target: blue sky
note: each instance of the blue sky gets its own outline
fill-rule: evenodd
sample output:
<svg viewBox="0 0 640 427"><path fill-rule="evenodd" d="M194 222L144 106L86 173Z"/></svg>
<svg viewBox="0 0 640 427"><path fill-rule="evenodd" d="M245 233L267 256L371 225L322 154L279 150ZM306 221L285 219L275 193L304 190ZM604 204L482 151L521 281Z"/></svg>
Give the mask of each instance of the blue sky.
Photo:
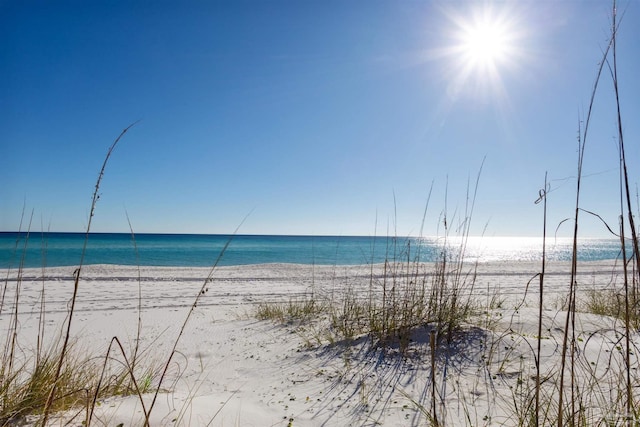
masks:
<svg viewBox="0 0 640 427"><path fill-rule="evenodd" d="M608 1L438 1L174 1L62 1L56 2L3 1L0 10L0 231L17 230L24 205L27 218L33 212L33 230L82 231L86 226L93 185L109 145L128 124L140 120L121 141L107 167L92 231L128 231L127 212L135 232L230 233L250 213L239 232L250 234L324 234L345 235L418 234L431 185L433 189L427 212L425 235L442 232L440 216L446 210L451 224L463 216L469 182L472 188L483 161L471 234L540 236L543 209L534 203L547 171L551 187L548 206L550 229L574 214L578 124L585 116L598 65L609 36L611 6ZM611 79L607 70L598 93L585 156L582 206L618 226L618 159ZM639 137L640 1L632 0L618 4L624 12L618 39L618 60L624 132L634 193L640 166ZM491 54L476 53L477 26L499 33ZM584 216L583 235L605 235L597 219ZM560 234L570 234L565 222Z"/></svg>

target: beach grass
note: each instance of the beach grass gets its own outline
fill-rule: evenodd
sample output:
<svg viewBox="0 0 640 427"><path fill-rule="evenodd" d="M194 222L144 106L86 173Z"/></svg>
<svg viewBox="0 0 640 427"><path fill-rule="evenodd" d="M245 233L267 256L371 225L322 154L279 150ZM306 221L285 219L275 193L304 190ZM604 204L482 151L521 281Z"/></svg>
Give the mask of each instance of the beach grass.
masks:
<svg viewBox="0 0 640 427"><path fill-rule="evenodd" d="M578 257L579 217L583 211L580 198L583 166L591 114L603 69L609 67L617 101L619 99L616 68L616 33L618 23L614 1L610 42L604 52L596 78L584 127L579 129L580 134L575 213L573 220L573 253L566 297L559 313L565 320L557 345L556 363L546 368L541 365L543 343L553 335L543 336L543 320L545 280L545 246L548 184L546 179L538 201L544 203L543 254L540 273L536 275L539 280L537 332L533 337L522 334L513 322L514 317L525 305L524 300L517 305L506 328L483 330L490 342L480 359L487 361L485 376L496 381L501 377L511 390L511 398L505 401L496 397L495 402L506 406L507 425L531 426L550 425L588 426L597 425L638 425L640 408L635 386L640 379L637 372L639 350L637 342L639 306L638 295L640 256L626 161L619 102L617 108L620 163L620 214L621 222L617 236L621 241L622 273L616 276L622 283L613 288L585 291L582 301L578 301L579 286L578 279L579 261ZM429 388L422 395L431 394L432 404L425 404L418 397L406 395L424 415L428 425L445 425L447 399L444 391L437 392L439 387L436 372L447 372L449 361L435 356L443 343L449 352L454 338L463 340L478 311L470 299L463 300L462 295L471 295L475 286L474 267L464 270L464 237L468 235L465 229L457 258L449 255L452 251L445 246L430 275L420 271L421 265L408 260L404 263L395 258L385 261L382 278L372 277L368 296L348 286L331 311L331 328L347 341L365 335L377 346L399 348L401 355L406 355L412 344L413 334L418 327L431 327L430 346L423 351L430 352L432 374ZM583 313L614 318L615 328L596 329L585 333L578 324ZM463 425L475 425L470 404L463 399ZM443 374L439 384L454 380ZM446 210L441 219L447 229ZM496 305L490 304L485 313L493 311ZM596 345L596 350L586 351L590 345ZM471 216L465 216L463 223L470 222ZM498 360L498 369L489 362ZM446 336L444 343L434 338ZM526 361L533 360L533 369ZM491 416L487 415L482 420L487 422Z"/></svg>
<svg viewBox="0 0 640 427"><path fill-rule="evenodd" d="M97 361L101 358L86 349L79 350L79 345L72 337L71 330L81 276L86 245L99 196L100 185L109 159L119 141L135 123L123 130L110 147L105 158L94 189L84 247L78 268L74 272L74 285L67 316L56 337L46 346L47 339L45 335L46 301L43 266L43 280L38 313L38 326L35 351L24 348L19 335L22 314L21 292L24 260L31 230L32 214L29 219L26 236L23 242L16 240L16 253L22 243L22 252L16 277L11 290L8 274L3 287L0 313L11 307L11 312L4 314L9 320L0 371L0 424L4 426L24 422L27 416L36 416L37 424L46 425L51 412L57 412L79 407L86 413L85 424L90 425L92 411L98 398L148 392L155 375L155 369L147 366L140 372L140 367L146 365L138 363L138 346L129 357L121 345L123 362L115 361L107 355L102 366ZM5 298L8 292L13 294L14 300L9 305ZM136 379L138 373L142 379L143 389L138 386Z"/></svg>
<svg viewBox="0 0 640 427"><path fill-rule="evenodd" d="M285 302L259 302L255 309L255 317L261 320L271 320L283 323L288 323L307 322L318 316L327 314L328 308L327 302L322 300L311 294L310 295L298 298L292 298Z"/></svg>

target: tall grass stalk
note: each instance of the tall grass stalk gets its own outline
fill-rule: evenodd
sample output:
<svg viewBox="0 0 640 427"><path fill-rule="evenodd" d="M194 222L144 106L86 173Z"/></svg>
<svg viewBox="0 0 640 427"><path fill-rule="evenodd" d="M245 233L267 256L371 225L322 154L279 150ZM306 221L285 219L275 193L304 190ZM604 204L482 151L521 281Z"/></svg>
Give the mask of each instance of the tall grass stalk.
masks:
<svg viewBox="0 0 640 427"><path fill-rule="evenodd" d="M544 282L546 262L546 245L547 223L547 194L549 189L547 177L547 173L545 173L545 180L544 189L540 191L539 198L536 203L543 202L543 232L541 270L539 277L539 301L538 324L537 335L536 339L537 343L535 362L536 367L535 390L535 427L539 426L540 404L540 374L541 349L542 339L542 323L544 304Z"/></svg>
<svg viewBox="0 0 640 427"><path fill-rule="evenodd" d="M620 164L620 190L621 196L620 200L621 206L620 214L621 242L623 257L625 300L625 350L626 372L626 398L627 416L629 423L632 417L633 401L633 393L631 377L631 355L632 349L630 343L630 313L632 309L630 299L636 295L635 286L630 290L629 283L629 271L626 250L624 217L627 217L633 246L632 250L635 254L635 272L640 266L640 256L636 228L633 214L625 149L621 110L620 109L620 97L617 68L617 45L616 40L618 26L616 0L613 1L611 30L612 38L612 64L608 63L614 88L616 111ZM634 297L633 306L637 303Z"/></svg>
<svg viewBox="0 0 640 427"><path fill-rule="evenodd" d="M601 78L602 71L612 44L610 39L603 53L592 90L586 119L585 121L584 130L579 125L577 182L576 187L575 204L571 269L568 299L568 309L565 320L565 326L563 335L558 400L558 427L563 427L564 423L564 396L565 372L567 360L567 352L569 348L569 334L572 330L575 334L575 310L576 306L575 301L577 271L578 267L578 241L580 202L581 185L583 176L582 172L586 143L598 86ZM575 412L575 407L573 407L574 398L571 398L572 408L570 413L573 418ZM575 337L573 333L571 347L571 355L573 359L574 339ZM574 379L572 375L571 387L573 392ZM569 424L574 425L574 420L572 417ZM573 373L573 361L571 367Z"/></svg>
<svg viewBox="0 0 640 427"><path fill-rule="evenodd" d="M430 331L430 337L429 344L430 342L431 360L431 371L430 380L431 384L432 404L432 414L434 427L438 427L440 425L438 421L437 412L437 397L436 372L436 350L437 334L435 330Z"/></svg>
<svg viewBox="0 0 640 427"><path fill-rule="evenodd" d="M130 231L132 241L136 258L138 289L138 305L137 310L138 314L136 335L131 364L133 371L137 362L139 347L142 331L142 294L141 275L139 257L139 253L136 240L135 235L128 213L125 213Z"/></svg>
<svg viewBox="0 0 640 427"><path fill-rule="evenodd" d="M12 254L18 254L19 250L21 235L23 228L23 224L25 216L26 204L23 204L19 223L17 236L14 245L13 249ZM4 284L1 297L0 298L0 313L1 315L5 305L6 292L8 288L9 278L9 273L13 265L13 260L11 260L7 269L7 273ZM18 274L21 275L21 270L22 269L18 268ZM24 258L25 254L24 248L22 252Z"/></svg>
<svg viewBox="0 0 640 427"><path fill-rule="evenodd" d="M80 257L80 262L75 274L73 291L66 321L66 330L63 337L63 342L60 353L55 375L49 396L45 404L42 419L42 426L46 426L51 406L55 398L59 380L67 351L71 334L71 329L78 292L80 278L86 252L92 221L100 194L99 192L101 183L109 160L118 143L127 131L138 122L134 122L123 130L110 147L106 155L98 176L92 198L92 200L83 246Z"/></svg>
<svg viewBox="0 0 640 427"><path fill-rule="evenodd" d="M95 388L91 403L88 406L88 413L85 425L90 427L96 405L105 375L107 371L107 365L110 358L111 351L113 344L117 345L124 360L126 369L124 375L129 377L135 393L137 395L141 405L145 420L148 420L149 412L146 408L142 396L142 392L138 384L134 370L135 368L134 362L137 355L135 352L133 357L134 357L131 363L126 356L126 353L120 341L117 337L113 337L106 352L103 365L99 379Z"/></svg>
<svg viewBox="0 0 640 427"><path fill-rule="evenodd" d="M18 304L21 287L24 261L26 254L27 246L26 241L22 246L20 259L17 274L14 292L14 309L9 314L9 326L7 330L6 339L3 348L0 370L0 422L4 423L6 419L10 419L15 411L12 408L14 399L12 395L16 383L19 376L20 367L14 370L15 354L17 343L18 320L19 310ZM7 277L4 285L0 302L0 315L5 304L6 293L9 287L9 274L7 271ZM18 253L20 246L20 232L15 240L14 253ZM19 228L21 232L25 215L25 207L23 206ZM30 231L33 214L32 210L27 231L27 235Z"/></svg>
<svg viewBox="0 0 640 427"><path fill-rule="evenodd" d="M17 274L14 298L14 308L9 321L10 323L9 330L7 334L7 340L4 349L3 359L2 378L6 375L11 376L13 373L13 367L15 359L15 354L18 336L19 316L19 305L21 290L22 278L27 250L27 246L33 218L33 212L32 210L30 217L19 265Z"/></svg>
<svg viewBox="0 0 640 427"><path fill-rule="evenodd" d="M46 282L45 278L47 246L47 238L45 238L43 232L41 248L42 264L41 269L42 279L42 283L40 295L40 304L37 339L36 356L36 366L38 365L42 353L45 336L45 315L46 311L45 309L46 305L45 282ZM48 228L47 233L50 231Z"/></svg>
<svg viewBox="0 0 640 427"><path fill-rule="evenodd" d="M157 400L158 396L172 360L177 351L178 345L185 331L190 319L198 304L201 298L205 293L207 287L212 280L214 273L228 248L233 238L237 233L249 215L249 213L241 222L222 248L197 294L182 324L178 334L174 342L159 379L158 386L154 393L152 401L146 414L145 415L145 426L149 426L149 418Z"/></svg>

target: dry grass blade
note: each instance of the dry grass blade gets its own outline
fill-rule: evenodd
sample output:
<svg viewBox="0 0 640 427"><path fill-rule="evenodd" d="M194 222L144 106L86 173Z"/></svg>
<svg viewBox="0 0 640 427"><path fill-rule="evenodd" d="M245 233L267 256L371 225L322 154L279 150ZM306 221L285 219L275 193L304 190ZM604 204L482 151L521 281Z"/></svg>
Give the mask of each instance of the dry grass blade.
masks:
<svg viewBox="0 0 640 427"><path fill-rule="evenodd" d="M112 347L115 343L117 345L124 360L126 369L126 374L129 378L133 386L133 390L138 397L146 420L149 413L145 406L142 396L142 392L138 384L134 370L135 366L133 362L131 364L126 356L126 353L120 341L117 337L113 337L106 352L101 374L94 392L93 399L89 407L89 413L85 425L90 427L93 416L95 407L102 388L102 385L107 368L107 364L109 360Z"/></svg>
<svg viewBox="0 0 640 427"><path fill-rule="evenodd" d="M629 285L629 271L627 261L626 250L624 218L627 217L635 253L636 266L640 268L640 257L638 240L633 213L629 182L620 105L620 96L618 82L616 36L618 27L616 2L613 0L611 32L612 36L613 64L610 68L616 103L616 114L618 134L621 176L620 190L621 194L621 245L624 263L624 285L625 295L624 299L625 307L625 337L626 387L626 402L627 416L631 417L634 405L633 388L631 376L631 354L632 350L630 339L631 328L630 326L632 305L637 305L635 287L632 292ZM625 200L626 202L626 211L627 215L625 215ZM634 313L637 308L633 307Z"/></svg>
<svg viewBox="0 0 640 427"><path fill-rule="evenodd" d="M63 338L63 342L54 381L43 411L42 424L44 427L47 422L51 406L55 398L56 394L58 381L64 362L71 333L71 328L78 291L81 271L86 253L87 245L92 221L98 200L100 196L99 191L102 180L109 160L114 150L121 139L130 128L138 122L134 122L123 130L110 147L106 155L98 176L93 194L88 222L85 234L85 238L79 264L75 275L73 293L70 302L70 306L66 322L66 331Z"/></svg>
<svg viewBox="0 0 640 427"><path fill-rule="evenodd" d="M573 236L573 247L571 273L569 289L569 308L566 317L562 347L561 369L560 373L558 403L558 427L564 426L564 391L566 359L569 341L569 336L571 321L575 312L575 283L577 272L578 232L580 205L580 194L582 179L582 172L584 156L588 133L597 91L606 59L613 42L611 40L607 45L603 53L591 94L584 130L579 126L580 132L578 152L578 164L576 194ZM571 414L576 413L572 409Z"/></svg>
<svg viewBox="0 0 640 427"><path fill-rule="evenodd" d="M547 195L549 188L547 179L547 175L545 172L545 184L544 189L540 191L540 199L537 200L543 200L543 231L542 254L542 263L540 275L539 298L538 328L537 331L537 345L535 362L536 366L535 391L535 425L540 426L540 379L541 373L540 366L542 343L542 324L544 305L544 281L546 262L546 245L547 223Z"/></svg>
<svg viewBox="0 0 640 427"><path fill-rule="evenodd" d="M149 426L149 416L155 404L163 382L169 369L169 367L173 358L176 353L178 345L185 331L191 317L197 306L200 299L205 292L206 288L213 278L214 273L230 244L234 236L235 236L250 214L250 212L241 222L229 239L228 239L218 255L207 276L197 294L188 312L175 340L171 351L168 357L160 376L159 382L146 416L145 419L145 426Z"/></svg>

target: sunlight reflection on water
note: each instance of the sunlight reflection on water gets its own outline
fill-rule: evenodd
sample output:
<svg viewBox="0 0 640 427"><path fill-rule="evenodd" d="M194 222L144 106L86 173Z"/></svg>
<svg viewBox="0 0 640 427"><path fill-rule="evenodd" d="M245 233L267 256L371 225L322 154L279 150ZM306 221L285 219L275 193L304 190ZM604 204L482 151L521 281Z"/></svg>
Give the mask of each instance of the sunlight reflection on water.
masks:
<svg viewBox="0 0 640 427"><path fill-rule="evenodd" d="M459 253L460 248L464 248L464 260L485 262L498 261L538 261L542 259L543 238L537 237L469 237L464 246L462 238L455 237L447 239L447 244L454 252ZM620 242L615 239L607 239L588 238L579 240L577 248L579 261L593 261L618 258L620 251ZM570 261L573 249L573 240L569 238L548 238L546 242L546 255L548 260L565 261ZM444 245L444 239L423 239L425 244L432 245L439 241L440 246Z"/></svg>

